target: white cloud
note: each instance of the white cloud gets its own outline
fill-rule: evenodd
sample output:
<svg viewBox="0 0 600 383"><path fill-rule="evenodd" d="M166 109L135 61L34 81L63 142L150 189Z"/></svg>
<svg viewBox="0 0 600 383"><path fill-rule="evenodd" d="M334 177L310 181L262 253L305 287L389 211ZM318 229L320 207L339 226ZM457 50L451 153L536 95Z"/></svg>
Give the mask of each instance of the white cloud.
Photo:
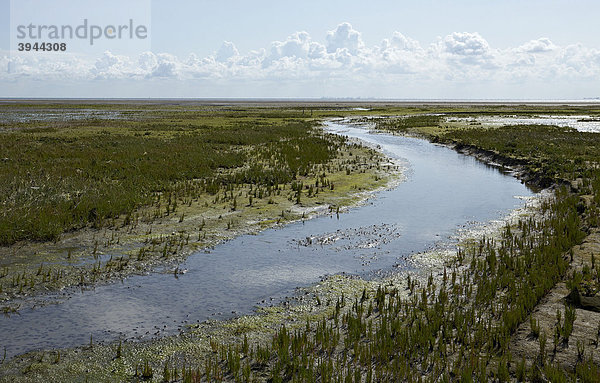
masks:
<svg viewBox="0 0 600 383"><path fill-rule="evenodd" d="M335 30L327 32L326 40L327 42L327 53L334 53L338 50L346 48L351 54L356 54L360 48L364 45L362 41L360 32L354 30L351 24L347 22L345 22L338 25Z"/></svg>
<svg viewBox="0 0 600 383"><path fill-rule="evenodd" d="M316 42L311 42L309 46L308 58L312 59L326 58L327 52L325 46Z"/></svg>
<svg viewBox="0 0 600 383"><path fill-rule="evenodd" d="M92 81L136 81L141 83L155 79L188 82L194 80L214 85L219 90L224 83L234 88L240 84L249 84L248 92L255 91L259 85L269 89L292 89L298 84L306 84L307 89L341 89L348 84L365 84L374 89L401 89L409 83L414 88L421 84L429 84L433 89L440 84L453 84L461 89L468 85L479 87L482 83L513 84L520 87L533 82L553 83L562 81L567 85L579 80L598 85L600 74L600 51L577 44L566 46L555 45L550 39L544 37L526 42L518 46L502 49L491 47L484 37L475 32L460 32L452 33L427 46L397 31L376 46L365 46L360 33L348 23L343 23L324 35L324 42L315 39L304 31L296 32L282 41L274 41L268 47L244 53L239 52L234 43L225 41L214 55L200 58L193 54L183 59L167 53L146 52L134 57L118 55L108 51L95 57L64 53L38 55L0 52L0 66L9 67L11 71L0 71L0 83L12 83L26 79L45 81L49 80Z"/></svg>
<svg viewBox="0 0 600 383"><path fill-rule="evenodd" d="M239 53L234 43L228 41L224 41L220 48L217 52L216 57L215 57L218 62L226 62L226 61L239 55Z"/></svg>
<svg viewBox="0 0 600 383"><path fill-rule="evenodd" d="M490 48L486 40L477 33L461 32L456 32L443 38L444 49L449 53L461 56L482 56L487 54Z"/></svg>
<svg viewBox="0 0 600 383"><path fill-rule="evenodd" d="M277 68L283 65L287 65L291 62L298 59L306 59L311 55L311 51L319 50L321 46L317 42L312 42L308 32L301 31L303 32L297 32L287 37L286 41L275 41L271 43L269 54L263 58L261 65L265 68L274 64ZM278 60L282 61L282 63L278 64Z"/></svg>
<svg viewBox="0 0 600 383"><path fill-rule="evenodd" d="M473 32L455 32L446 36L430 47L429 51L435 57L436 55L447 64L445 78L454 79L468 77L475 79L480 78L488 78L491 70L498 70L501 59L500 51L490 48L488 43L479 33Z"/></svg>
<svg viewBox="0 0 600 383"><path fill-rule="evenodd" d="M3 61L7 62L7 72L0 71L0 80L18 80L24 78L39 80L51 80L70 79L74 80L79 79L83 80L90 79L90 69L93 68L93 62L86 58L74 54L52 53L47 52L43 55L38 55L30 53L18 54L14 52L6 52L3 56Z"/></svg>
<svg viewBox="0 0 600 383"><path fill-rule="evenodd" d="M421 49L419 42L411 38L405 36L397 31L393 33L391 40L389 40L391 46L398 49L410 51L415 51Z"/></svg>
<svg viewBox="0 0 600 383"><path fill-rule="evenodd" d="M551 51L557 48L548 38L540 38L536 40L532 40L520 46L518 50L522 52L533 53L542 53Z"/></svg>
<svg viewBox="0 0 600 383"><path fill-rule="evenodd" d="M175 68L176 70L176 64L172 62L161 62L155 67L149 76L150 77L156 77L163 78L176 77Z"/></svg>
<svg viewBox="0 0 600 383"><path fill-rule="evenodd" d="M282 57L294 57L303 58L307 56L309 50L311 39L308 33L303 31L304 32L297 32L289 37L285 42L278 42L274 43L272 49L275 50L277 56Z"/></svg>
<svg viewBox="0 0 600 383"><path fill-rule="evenodd" d="M561 73L565 73L570 77L590 79L596 79L600 77L600 50L587 48L579 44L578 44L568 46L562 50L558 58L558 69Z"/></svg>
<svg viewBox="0 0 600 383"><path fill-rule="evenodd" d="M90 74L94 76L95 79L115 79L131 77L140 72L140 68L127 56L119 56L115 55L109 51L105 51L104 54L95 61L94 65L90 70Z"/></svg>
<svg viewBox="0 0 600 383"><path fill-rule="evenodd" d="M138 62L140 67L143 71L147 71L152 69L153 68L158 65L157 59L155 54L151 52L143 52L139 57Z"/></svg>

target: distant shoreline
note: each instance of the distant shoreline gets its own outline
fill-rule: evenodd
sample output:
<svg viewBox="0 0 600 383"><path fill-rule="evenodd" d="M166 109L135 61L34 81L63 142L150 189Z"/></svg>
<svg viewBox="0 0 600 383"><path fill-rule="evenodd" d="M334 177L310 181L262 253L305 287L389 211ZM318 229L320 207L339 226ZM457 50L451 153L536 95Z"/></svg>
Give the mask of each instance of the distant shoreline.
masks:
<svg viewBox="0 0 600 383"><path fill-rule="evenodd" d="M449 106L472 105L484 106L489 105L539 105L550 106L554 105L585 106L600 104L600 98L594 98L555 100L542 100L526 99L520 100L500 99L386 99L304 98L14 98L6 97L0 99L0 105L31 104L79 104L83 103L98 104L118 104L163 105L255 105L267 106L271 105L326 106L354 106L359 105L390 106L396 105L400 106L445 105Z"/></svg>

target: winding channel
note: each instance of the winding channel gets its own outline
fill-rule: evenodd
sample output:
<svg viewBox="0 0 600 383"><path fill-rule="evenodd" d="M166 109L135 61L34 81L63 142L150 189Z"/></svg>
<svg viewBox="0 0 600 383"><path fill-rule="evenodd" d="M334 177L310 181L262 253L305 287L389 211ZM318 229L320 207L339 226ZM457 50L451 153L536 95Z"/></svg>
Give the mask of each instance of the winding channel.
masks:
<svg viewBox="0 0 600 383"><path fill-rule="evenodd" d="M410 267L406 261L411 254L427 250L442 244L450 244L458 229L473 222L484 222L499 218L523 204L521 197L533 196L533 192L513 177L472 158L421 139L371 133L367 129L347 124L342 121L328 121L325 129L379 146L387 155L405 164L406 180L390 190L380 192L364 204L336 217L328 215L264 231L257 235L244 235L222 244L209 251L195 253L179 267L188 271L176 279L172 274L155 273L147 276L136 276L89 291L73 294L60 303L32 309L22 309L18 315L0 317L0 350L6 347L7 357L33 350L84 345L93 337L94 341L110 341L118 339L145 339L177 333L186 324L211 319L227 319L234 316L252 313L257 304L268 304L294 294L295 287L311 285L327 274L348 273L368 278L395 267Z"/></svg>

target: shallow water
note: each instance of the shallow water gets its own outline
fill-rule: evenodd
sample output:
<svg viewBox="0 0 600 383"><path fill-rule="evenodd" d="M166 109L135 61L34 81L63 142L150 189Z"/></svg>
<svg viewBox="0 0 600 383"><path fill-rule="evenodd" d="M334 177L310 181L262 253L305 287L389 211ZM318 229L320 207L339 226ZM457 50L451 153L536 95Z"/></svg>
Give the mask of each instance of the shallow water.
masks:
<svg viewBox="0 0 600 383"><path fill-rule="evenodd" d="M583 115L579 116L570 115L562 116L542 115L540 116L478 116L474 118L448 118L448 121L475 122L482 124L484 126L489 126L496 127L506 125L528 125L532 124L547 125L554 125L562 127L569 127L581 132L585 132L600 133L600 117L595 116L593 117Z"/></svg>
<svg viewBox="0 0 600 383"><path fill-rule="evenodd" d="M188 272L176 278L171 274L157 274L130 277L123 281L74 295L59 304L33 309L24 309L17 315L0 318L0 347L6 347L8 357L34 349L83 345L93 336L94 341L134 338L146 339L156 335L174 334L183 324L210 319L223 319L252 312L257 304L266 304L294 294L295 287L311 285L325 275L344 272L369 277L396 266L407 267L404 263L411 253L424 251L442 243L451 243L450 237L466 224L500 218L509 210L520 206L523 202L516 196L529 196L534 194L517 180L472 158L420 139L369 133L363 129L330 122L327 129L378 145L390 156L405 162L407 180L391 190L381 192L364 205L337 216L325 216L252 235L242 236L218 246L213 251L193 253L180 267Z"/></svg>
<svg viewBox="0 0 600 383"><path fill-rule="evenodd" d="M70 121L96 119L108 120L121 119L127 118L126 111L98 110L99 109L62 109L56 109L36 110L32 112L20 110L16 111L10 110L0 110L0 121L11 123L24 123L38 121Z"/></svg>

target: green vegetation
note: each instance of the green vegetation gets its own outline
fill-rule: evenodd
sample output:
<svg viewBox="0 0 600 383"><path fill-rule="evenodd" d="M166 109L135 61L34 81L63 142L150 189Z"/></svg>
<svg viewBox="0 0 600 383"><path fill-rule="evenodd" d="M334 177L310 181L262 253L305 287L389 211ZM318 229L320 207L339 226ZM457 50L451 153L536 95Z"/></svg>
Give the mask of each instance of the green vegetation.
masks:
<svg viewBox="0 0 600 383"><path fill-rule="evenodd" d="M574 207L578 198L561 189L552 202L547 203L542 207L544 219L538 222L533 220L519 221L517 228L506 227L500 241L482 239L477 245L460 250L457 260L437 285L432 276L424 286L412 285L408 299L395 288L381 286L370 298L365 290L361 298L349 302L340 297L330 318L307 324L305 329L290 331L283 326L268 345L257 345L245 351L243 346L228 345L220 347L206 363L223 369L231 380L246 381L243 371L254 371L258 380L308 382L419 381L421 374L428 381L472 379L476 381L505 380L511 375L507 365L511 360L509 345L511 336L540 300L564 275L569 265L564 253L583 238L580 219ZM522 373L532 377L536 374L549 375L554 367L547 358L546 334L542 332L537 362L521 367ZM194 378L207 378L201 373Z"/></svg>
<svg viewBox="0 0 600 383"><path fill-rule="evenodd" d="M357 202L359 192L383 186L394 167L379 164L383 157L374 151L323 131L303 111L295 109L207 107L197 108L135 106L130 110L120 105L105 112L120 113L116 119L87 118L61 121L43 119L44 107L34 109L42 120L23 122L3 122L0 126L0 199L2 207L0 211L0 296L6 313L16 312L21 306L12 300L74 285L85 287L150 270L157 265L168 265L181 260L195 249L211 246L241 233L253 232L292 220L309 218L313 208L322 207L319 211L325 212ZM74 106L61 112L76 113ZM0 112L11 113L11 106ZM49 109L55 114L61 110Z"/></svg>
<svg viewBox="0 0 600 383"><path fill-rule="evenodd" d="M237 346L222 346L208 363L222 366L230 380L243 381L242 371L259 371L260 380L306 382L421 381L488 380L507 381L513 373L524 379L535 381L545 378L554 381L598 376L599 368L591 359L585 359L584 344L578 344L579 362L572 373L554 363L547 350L547 334L532 319L532 328L539 340L538 358L521 364L512 373L508 366L513 364L510 348L511 337L540 301L566 274L569 267L568 251L583 240L590 227L597 226L600 172L595 167L598 156L595 135L583 135L567 129L527 126L491 130L475 129L452 130L435 136L436 140L463 148L468 147L490 155L506 164L522 166L532 182L544 185L548 180L557 185L578 180L573 188L562 186L557 189L553 200L543 204L541 220L522 220L514 227L507 226L499 241L484 238L475 246L459 250L456 262L449 265L452 277L445 271L440 285L431 277L426 285L415 289L409 281L410 297L405 299L397 290L381 286L373 297L347 302L341 297L331 318L292 332L282 326L269 345L258 345L248 352ZM435 122L427 115L400 119L384 127L389 130L392 125L400 130L428 126ZM567 305L563 322L558 322L557 333L568 343L575 319L575 309Z"/></svg>
<svg viewBox="0 0 600 383"><path fill-rule="evenodd" d="M102 227L108 219L122 215L131 215L142 206L162 205L165 213L174 213L179 200L195 199L202 193L217 194L244 184L252 184L262 193L269 195L280 185L291 182L298 176L314 175L318 165L324 165L333 158L344 141L340 137L318 133L308 121L284 119L277 112L255 120L246 120L243 112L214 112L204 119L202 112L195 115L170 115L139 121L86 121L60 126L19 128L2 133L0 148L3 158L0 164L0 203L3 207L0 217L0 245L8 245L21 240L56 240L63 232L91 225Z"/></svg>
<svg viewBox="0 0 600 383"><path fill-rule="evenodd" d="M394 118L385 118L377 121L377 129L400 133L405 133L412 132L416 128L435 127L439 125L443 118L439 115L424 114L420 115L411 115Z"/></svg>
<svg viewBox="0 0 600 383"><path fill-rule="evenodd" d="M476 128L452 130L437 139L442 142L450 142L458 145L460 149L469 146L482 149L502 156L505 163L511 165L521 165L525 167L527 173L543 186L548 186L552 183L561 182L569 182L579 178L588 182L594 182L596 170L590 165L596 163L600 157L600 137L595 133L588 133L578 132L573 129L538 125L509 126L493 129L486 129Z"/></svg>
<svg viewBox="0 0 600 383"><path fill-rule="evenodd" d="M134 364L123 366L129 346L118 344L118 364L111 380L197 381L342 382L532 381L572 381L599 382L600 367L587 343L574 339L578 315L575 307L569 301L557 312L554 326L550 331L533 316L534 309L557 284L567 279L570 290L590 294L600 291L600 274L594 258L578 272L572 272L573 248L600 226L600 168L600 138L594 134L585 134L562 128L541 126L510 126L494 129L467 127L463 129L447 128L432 108L403 109L415 115L378 121L378 128L404 133L425 135L429 139L519 170L521 178L537 186L554 186L554 196L541 204L539 219L521 218L513 225L507 225L497 237L486 237L460 247L455 258L449 260L438 278L432 274L424 282L409 277L404 286L381 284L350 296L340 293L332 298L315 295L316 306L324 307L324 316L292 318L293 325L278 326L270 339L253 338L251 329L240 328L237 340L219 342L210 338L210 348L196 353L192 359L173 349L152 357L136 356ZM282 120L277 125L285 135L263 143L264 136L254 143L250 137L240 144L235 143L239 133L220 117L214 123L237 132L213 144L222 150L203 176L188 169L192 182L169 176L150 186L135 204L158 204L161 214L176 214L177 220L186 220L184 213L176 210L186 198L195 198L189 189L220 198L234 211L243 203L252 206L259 199L273 198L279 190L279 183L288 182L287 197L297 203L332 185L321 178L308 185L305 180L320 174L335 156L342 142L314 131L307 122ZM182 136L193 142L203 129L195 127L185 131L185 126L170 122L168 130L143 129L153 139L183 143ZM526 358L514 358L512 341L518 330L528 324L537 351ZM441 111L458 115L481 113L511 113L510 107L447 108ZM316 141L315 154L303 160L297 157L305 137ZM570 346L578 355L575 363L566 366L556 354ZM260 110L239 117L261 120L277 112ZM548 109L533 107L513 107L512 112L535 114ZM16 132L15 136L60 134L62 129L50 132ZM340 110L314 110L316 116L343 114ZM301 119L304 109L279 112ZM243 185L250 183L255 193L240 196ZM249 158L261 165L255 169L243 165ZM77 225L102 223L80 217ZM566 107L554 113L568 113L575 109ZM222 226L232 227L232 220L223 220ZM137 120L132 125L158 123ZM136 129L121 135L136 137ZM165 245L166 252L180 243ZM188 162L187 154L181 154L182 161ZM32 362L30 368L44 369ZM385 110L391 115L398 110ZM193 344L190 353L197 351Z"/></svg>

